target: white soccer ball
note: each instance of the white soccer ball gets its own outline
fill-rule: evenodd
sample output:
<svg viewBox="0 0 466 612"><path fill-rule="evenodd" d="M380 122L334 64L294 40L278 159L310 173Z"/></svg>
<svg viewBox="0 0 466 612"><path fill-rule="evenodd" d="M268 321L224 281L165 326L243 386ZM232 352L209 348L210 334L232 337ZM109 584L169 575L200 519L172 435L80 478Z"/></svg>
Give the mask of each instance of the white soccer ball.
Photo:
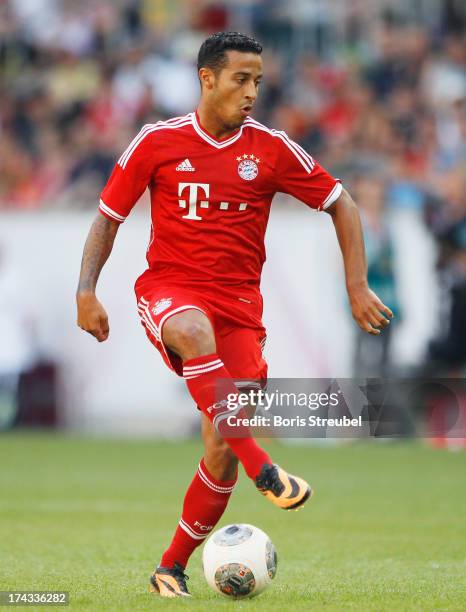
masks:
<svg viewBox="0 0 466 612"><path fill-rule="evenodd" d="M254 597L263 591L270 585L276 574L277 568L277 554L274 546L267 534L257 527L247 524L232 524L219 529L211 535L204 546L202 559L204 574L209 585L215 590L227 596L234 598Z"/></svg>

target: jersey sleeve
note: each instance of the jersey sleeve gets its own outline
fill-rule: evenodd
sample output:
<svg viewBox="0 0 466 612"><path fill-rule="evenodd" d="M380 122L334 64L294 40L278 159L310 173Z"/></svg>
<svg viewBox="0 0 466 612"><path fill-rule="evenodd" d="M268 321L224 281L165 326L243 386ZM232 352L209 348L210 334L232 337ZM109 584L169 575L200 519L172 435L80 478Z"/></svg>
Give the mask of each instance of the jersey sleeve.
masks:
<svg viewBox="0 0 466 612"><path fill-rule="evenodd" d="M99 211L105 216L120 223L124 221L147 187L151 179L152 174L155 168L155 154L153 142L153 125L145 125L118 160L100 197Z"/></svg>
<svg viewBox="0 0 466 612"><path fill-rule="evenodd" d="M323 210L330 206L341 195L342 187L340 180L334 178L321 166L299 145L288 137L285 132L275 132L276 144L278 151L276 160L276 191L290 194L304 203L311 208L317 210Z"/></svg>

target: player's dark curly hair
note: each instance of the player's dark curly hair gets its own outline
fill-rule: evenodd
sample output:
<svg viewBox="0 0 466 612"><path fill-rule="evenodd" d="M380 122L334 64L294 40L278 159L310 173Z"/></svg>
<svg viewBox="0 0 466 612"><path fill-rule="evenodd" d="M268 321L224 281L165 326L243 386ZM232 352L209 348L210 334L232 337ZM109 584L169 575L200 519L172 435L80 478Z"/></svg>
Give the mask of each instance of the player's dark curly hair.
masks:
<svg viewBox="0 0 466 612"><path fill-rule="evenodd" d="M198 70L203 67L207 67L218 73L227 63L226 52L229 50L234 50L242 52L251 52L260 55L262 52L262 46L258 41L251 37L241 33L235 32L220 32L210 36L204 41L199 50L197 64Z"/></svg>

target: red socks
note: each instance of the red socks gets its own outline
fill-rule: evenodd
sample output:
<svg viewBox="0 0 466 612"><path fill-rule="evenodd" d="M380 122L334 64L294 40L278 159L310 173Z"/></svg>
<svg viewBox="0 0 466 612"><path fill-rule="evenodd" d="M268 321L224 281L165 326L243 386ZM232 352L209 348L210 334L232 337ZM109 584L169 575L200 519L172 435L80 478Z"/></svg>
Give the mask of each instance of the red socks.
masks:
<svg viewBox="0 0 466 612"><path fill-rule="evenodd" d="M186 380L189 391L194 400L202 411L214 425L242 464L247 474L251 479L255 479L259 474L264 463L272 463L271 457L253 440L248 427L233 427L228 425L227 416L234 415L238 418L248 417L242 408L233 411L229 410L227 403L228 394L238 394L238 390L223 363L216 353L188 360L183 363L183 375Z"/></svg>
<svg viewBox="0 0 466 612"><path fill-rule="evenodd" d="M227 505L236 480L226 481L219 481L213 478L207 470L202 458L198 470L187 490L184 501L182 515L170 546L162 556L161 565L165 567L172 567L176 561L185 568L189 558L195 548L201 544L219 521Z"/></svg>

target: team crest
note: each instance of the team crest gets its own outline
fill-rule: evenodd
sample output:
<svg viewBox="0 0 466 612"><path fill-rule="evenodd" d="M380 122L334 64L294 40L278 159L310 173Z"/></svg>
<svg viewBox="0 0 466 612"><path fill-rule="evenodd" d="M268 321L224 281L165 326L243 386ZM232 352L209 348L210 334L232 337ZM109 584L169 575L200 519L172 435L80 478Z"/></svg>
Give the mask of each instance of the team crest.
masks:
<svg viewBox="0 0 466 612"><path fill-rule="evenodd" d="M172 303L172 298L163 298L157 301L152 309L152 313L155 315L159 314L168 308Z"/></svg>
<svg viewBox="0 0 466 612"><path fill-rule="evenodd" d="M238 162L238 173L241 178L248 181L252 180L256 178L259 172L258 166L260 159L251 154L251 155L245 154L236 158Z"/></svg>

